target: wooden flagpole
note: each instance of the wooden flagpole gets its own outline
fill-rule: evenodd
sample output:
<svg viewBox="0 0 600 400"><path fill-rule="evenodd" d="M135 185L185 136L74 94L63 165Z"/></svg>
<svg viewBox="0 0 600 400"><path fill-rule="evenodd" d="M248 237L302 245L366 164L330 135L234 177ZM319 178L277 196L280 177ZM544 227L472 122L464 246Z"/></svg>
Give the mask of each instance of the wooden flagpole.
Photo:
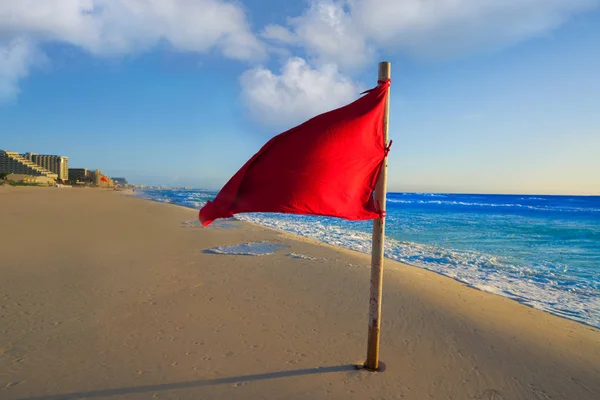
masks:
<svg viewBox="0 0 600 400"><path fill-rule="evenodd" d="M372 260L371 269L368 338L367 360L364 365L365 369L372 371L382 370L383 364L380 367L379 356L380 328L381 324L382 287L383 271L385 225L385 217L373 220L372 249ZM375 190L375 202L385 213L386 207L387 165L387 158L386 156ZM384 147L388 147L389 109L389 94L386 101L383 119ZM378 81L384 81L391 77L391 63L387 62L379 62Z"/></svg>

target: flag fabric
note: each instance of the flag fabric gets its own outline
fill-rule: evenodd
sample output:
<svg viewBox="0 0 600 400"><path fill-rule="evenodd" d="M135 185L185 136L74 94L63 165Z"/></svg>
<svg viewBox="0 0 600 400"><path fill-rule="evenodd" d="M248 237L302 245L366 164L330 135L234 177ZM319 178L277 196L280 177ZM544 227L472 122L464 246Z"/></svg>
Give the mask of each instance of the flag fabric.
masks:
<svg viewBox="0 0 600 400"><path fill-rule="evenodd" d="M373 192L389 148L384 145L383 116L390 83L389 78L349 105L317 116L296 127L274 137L261 148L224 186L213 201L209 201L199 212L200 221L206 226L218 218L228 218L238 213L249 212L271 212L338 217L350 220L365 220L383 217L380 205L374 203Z"/></svg>
<svg viewBox="0 0 600 400"><path fill-rule="evenodd" d="M108 178L107 180L106 176L103 175L100 180L103 182L108 182Z"/></svg>

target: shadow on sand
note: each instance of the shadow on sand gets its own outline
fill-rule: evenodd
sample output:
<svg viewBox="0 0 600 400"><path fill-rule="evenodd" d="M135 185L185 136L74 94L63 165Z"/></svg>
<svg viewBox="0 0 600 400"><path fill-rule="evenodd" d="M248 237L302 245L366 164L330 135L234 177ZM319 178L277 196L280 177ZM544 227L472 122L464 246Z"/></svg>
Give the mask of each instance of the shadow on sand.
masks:
<svg viewBox="0 0 600 400"><path fill-rule="evenodd" d="M355 365L343 365L341 366L335 366L287 371L258 374L205 380L202 380L161 384L132 387L128 387L109 389L104 389L85 392L79 392L18 398L18 400L66 400L86 398L103 397L161 391L191 388L225 384L230 384L297 376L341 372L346 372L355 371Z"/></svg>

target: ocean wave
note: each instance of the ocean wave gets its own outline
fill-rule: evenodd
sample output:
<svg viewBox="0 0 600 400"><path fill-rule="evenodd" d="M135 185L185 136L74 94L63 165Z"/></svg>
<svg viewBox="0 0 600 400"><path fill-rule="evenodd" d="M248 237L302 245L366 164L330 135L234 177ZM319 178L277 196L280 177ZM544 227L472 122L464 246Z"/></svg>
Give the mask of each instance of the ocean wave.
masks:
<svg viewBox="0 0 600 400"><path fill-rule="evenodd" d="M465 206L463 207L475 207L510 208L523 208L533 210L563 212L594 212L592 213L600 212L600 208L581 207L559 206L550 206L531 205L516 203L491 203L469 202L445 200L410 200L391 198L387 198L386 203L407 204L432 205Z"/></svg>
<svg viewBox="0 0 600 400"><path fill-rule="evenodd" d="M195 208L199 209L205 205L207 201L214 197L214 193L207 191L195 191L159 190L152 189L154 190L138 190L137 197L157 202L166 203L170 203L190 208Z"/></svg>
<svg viewBox="0 0 600 400"><path fill-rule="evenodd" d="M408 196L415 196L434 197L446 197L450 196L448 194L434 193L424 193L416 192L414 193L393 193L393 195Z"/></svg>

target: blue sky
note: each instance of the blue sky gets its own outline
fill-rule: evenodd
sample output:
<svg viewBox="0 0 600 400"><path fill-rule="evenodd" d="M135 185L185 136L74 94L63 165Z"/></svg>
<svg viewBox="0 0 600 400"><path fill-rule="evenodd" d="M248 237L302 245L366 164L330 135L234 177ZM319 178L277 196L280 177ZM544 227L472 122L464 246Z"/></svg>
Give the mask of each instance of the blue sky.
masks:
<svg viewBox="0 0 600 400"><path fill-rule="evenodd" d="M124 176L135 183L219 188L268 138L317 114L348 103L375 84L378 60L392 61L392 78L390 136L395 141L390 155L389 190L397 191L600 194L600 2L595 0L459 0L244 1L232 3L219 0L25 0L18 2L0 1L0 149L68 155L72 167L99 168L111 176Z"/></svg>

